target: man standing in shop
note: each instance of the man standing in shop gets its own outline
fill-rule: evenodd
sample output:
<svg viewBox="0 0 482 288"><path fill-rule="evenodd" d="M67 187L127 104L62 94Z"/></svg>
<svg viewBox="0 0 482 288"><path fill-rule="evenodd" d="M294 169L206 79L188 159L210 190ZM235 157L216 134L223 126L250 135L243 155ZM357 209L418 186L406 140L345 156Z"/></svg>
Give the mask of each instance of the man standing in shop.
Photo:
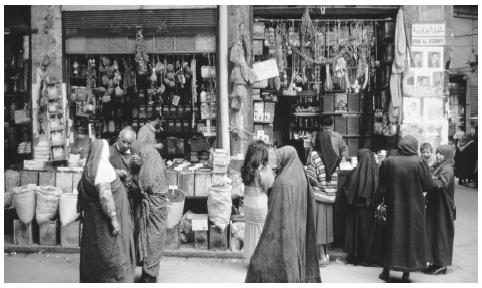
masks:
<svg viewBox="0 0 482 288"><path fill-rule="evenodd" d="M156 149L160 151L164 145L162 143L158 143L156 139L156 132L162 131L161 125L162 119L161 115L157 113L153 113L151 117L149 122L142 126L139 130L137 137L137 141L140 146L148 145L152 145Z"/></svg>
<svg viewBox="0 0 482 288"><path fill-rule="evenodd" d="M333 124L334 122L331 116L322 116L321 121L322 131L326 131L326 132L330 133L330 139L333 147L338 157L340 158L340 157L344 160L346 160L348 156L348 147L340 133L337 132L333 130ZM318 134L317 132L314 132L311 140L312 144L313 148L314 147L315 141Z"/></svg>
<svg viewBox="0 0 482 288"><path fill-rule="evenodd" d="M130 127L126 127L120 132L118 141L110 147L110 161L121 181L126 189L131 206L132 208L136 197L135 195L139 195L138 175L140 170L141 160L139 153L132 145L136 138L136 132Z"/></svg>

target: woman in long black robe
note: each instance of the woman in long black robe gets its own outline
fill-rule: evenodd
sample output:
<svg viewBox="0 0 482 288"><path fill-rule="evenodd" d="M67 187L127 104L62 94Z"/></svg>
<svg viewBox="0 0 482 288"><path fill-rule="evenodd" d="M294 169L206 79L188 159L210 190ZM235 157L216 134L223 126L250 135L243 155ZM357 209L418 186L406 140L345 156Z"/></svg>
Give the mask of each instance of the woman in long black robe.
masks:
<svg viewBox="0 0 482 288"><path fill-rule="evenodd" d="M96 140L90 145L89 153L81 180L78 185L78 211L83 213L81 219L83 226L80 247L80 282L134 282L135 264L135 251L133 235L133 225L126 191L120 180L116 175L114 169L109 162L109 148L106 140Z"/></svg>
<svg viewBox="0 0 482 288"><path fill-rule="evenodd" d="M270 283L277 282L321 282L317 252L314 210L314 197L305 175L303 166L293 146L286 146L276 150L280 172L275 180L268 198L268 211L264 227L256 248L251 258L245 282L266 282Z"/></svg>
<svg viewBox="0 0 482 288"><path fill-rule="evenodd" d="M375 222L374 215L377 204L377 194L379 177L379 168L372 152L367 149L360 149L357 154L358 164L356 168L350 172L343 188L349 205L346 222L345 246L345 250L348 254L348 261L354 264L360 264L368 266L377 265L381 262L381 251L380 247L382 232L382 227Z"/></svg>
<svg viewBox="0 0 482 288"><path fill-rule="evenodd" d="M400 139L397 155L386 158L381 165L379 178L382 191L387 208L387 220L385 226L383 257L383 272L379 275L380 279L387 281L389 277L389 270L404 271L402 280L408 281L410 271L425 270L427 261L426 240L426 224L425 201L423 193L429 191L431 187L431 175L427 163L417 155L418 141L414 136L408 135Z"/></svg>
<svg viewBox="0 0 482 288"><path fill-rule="evenodd" d="M432 274L445 274L447 271L447 266L452 264L452 258L454 234L455 207L454 196L454 172L453 168L455 151L450 145L440 145L437 150L437 159L440 159L440 155L444 156L443 161L437 162L433 175L433 188L427 193L427 232L430 250L430 262L432 263L426 272Z"/></svg>
<svg viewBox="0 0 482 288"><path fill-rule="evenodd" d="M477 137L471 132L464 135L457 144L457 148L455 156L455 175L459 180L459 185L465 184L467 182L472 181L476 181L477 179L476 171L477 167Z"/></svg>

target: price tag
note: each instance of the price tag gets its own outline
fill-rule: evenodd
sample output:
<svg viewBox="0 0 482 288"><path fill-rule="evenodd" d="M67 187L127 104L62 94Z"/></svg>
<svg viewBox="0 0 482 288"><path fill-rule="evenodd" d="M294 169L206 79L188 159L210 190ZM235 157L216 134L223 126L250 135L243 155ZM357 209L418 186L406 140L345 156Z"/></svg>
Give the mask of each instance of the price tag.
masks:
<svg viewBox="0 0 482 288"><path fill-rule="evenodd" d="M172 104L176 106L178 105L180 100L180 96L176 95L173 97Z"/></svg>

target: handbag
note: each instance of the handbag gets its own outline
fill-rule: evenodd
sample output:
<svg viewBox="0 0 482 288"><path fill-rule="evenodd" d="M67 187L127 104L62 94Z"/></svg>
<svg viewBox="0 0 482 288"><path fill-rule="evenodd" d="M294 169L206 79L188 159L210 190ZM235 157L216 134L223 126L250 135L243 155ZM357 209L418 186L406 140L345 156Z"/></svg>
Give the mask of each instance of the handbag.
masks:
<svg viewBox="0 0 482 288"><path fill-rule="evenodd" d="M386 211L387 207L384 200L382 200L382 201L377 207L375 213L375 219L377 223L381 224L385 224L386 222Z"/></svg>

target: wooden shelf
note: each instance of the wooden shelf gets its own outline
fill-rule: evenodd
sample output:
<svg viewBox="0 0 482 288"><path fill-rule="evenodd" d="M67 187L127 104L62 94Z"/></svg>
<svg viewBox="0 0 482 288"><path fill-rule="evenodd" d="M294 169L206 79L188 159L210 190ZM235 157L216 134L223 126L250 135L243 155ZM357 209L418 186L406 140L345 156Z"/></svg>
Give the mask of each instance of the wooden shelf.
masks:
<svg viewBox="0 0 482 288"><path fill-rule="evenodd" d="M253 121L254 124L273 124L273 122L265 121Z"/></svg>
<svg viewBox="0 0 482 288"><path fill-rule="evenodd" d="M336 115L351 114L363 114L363 112L322 112L319 114L324 115Z"/></svg>
<svg viewBox="0 0 482 288"><path fill-rule="evenodd" d="M321 113L319 112L293 112L293 116L298 117L320 117L321 115Z"/></svg>

